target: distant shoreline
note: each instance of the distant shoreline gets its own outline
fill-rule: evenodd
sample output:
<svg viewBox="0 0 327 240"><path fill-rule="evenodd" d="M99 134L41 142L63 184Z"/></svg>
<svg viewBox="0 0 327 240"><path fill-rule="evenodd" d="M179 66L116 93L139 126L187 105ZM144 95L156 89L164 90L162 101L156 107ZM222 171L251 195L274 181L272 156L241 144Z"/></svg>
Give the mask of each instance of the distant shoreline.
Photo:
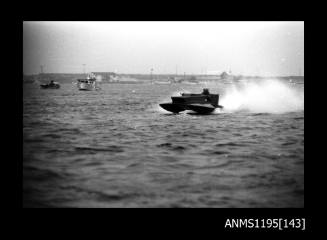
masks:
<svg viewBox="0 0 327 240"><path fill-rule="evenodd" d="M173 79L179 81L214 81L225 80L219 76L221 75L200 75L195 74L189 75L161 74L116 74L120 80L116 83L132 82L136 82L141 81L141 82L156 81L169 81L169 79ZM33 83L37 81L43 82L47 82L53 80L62 83L71 83L75 81L80 78L85 78L87 74L73 73L43 73L40 74L23 75L23 83ZM234 75L230 75L225 79L229 80L252 79L267 79L292 80L304 80L304 76L256 76ZM103 82L113 83L116 81L108 81L104 80ZM129 79L127 81L123 79Z"/></svg>

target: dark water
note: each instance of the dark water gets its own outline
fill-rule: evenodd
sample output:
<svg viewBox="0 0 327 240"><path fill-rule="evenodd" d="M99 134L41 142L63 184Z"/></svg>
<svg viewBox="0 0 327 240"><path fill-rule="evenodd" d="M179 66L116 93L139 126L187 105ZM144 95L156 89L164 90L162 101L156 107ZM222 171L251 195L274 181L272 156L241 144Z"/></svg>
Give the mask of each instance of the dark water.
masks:
<svg viewBox="0 0 327 240"><path fill-rule="evenodd" d="M304 110L275 114L262 112L240 111L225 112L211 115L193 115L185 113L174 115L159 109L158 103L169 101L170 96L184 90L201 92L203 85L174 84L170 85L144 84L103 84L101 91L85 92L79 91L70 84L63 84L59 90L43 90L32 84L25 84L23 91L24 96L23 119L23 206L28 207L304 207ZM210 90L223 95L228 84L221 83ZM303 89L303 84L294 84L289 87Z"/></svg>

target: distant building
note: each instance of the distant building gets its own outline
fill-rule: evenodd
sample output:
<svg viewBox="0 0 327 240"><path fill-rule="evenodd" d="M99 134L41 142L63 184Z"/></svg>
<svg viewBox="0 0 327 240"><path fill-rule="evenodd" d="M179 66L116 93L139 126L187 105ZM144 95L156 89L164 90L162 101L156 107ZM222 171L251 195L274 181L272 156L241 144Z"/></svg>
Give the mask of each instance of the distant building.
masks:
<svg viewBox="0 0 327 240"><path fill-rule="evenodd" d="M97 77L100 76L102 81L107 82L113 82L118 81L118 75L116 73L112 72L92 72L93 75L94 73Z"/></svg>
<svg viewBox="0 0 327 240"><path fill-rule="evenodd" d="M228 79L229 78L229 74L228 73L224 71L224 72L220 74L220 78L223 79Z"/></svg>

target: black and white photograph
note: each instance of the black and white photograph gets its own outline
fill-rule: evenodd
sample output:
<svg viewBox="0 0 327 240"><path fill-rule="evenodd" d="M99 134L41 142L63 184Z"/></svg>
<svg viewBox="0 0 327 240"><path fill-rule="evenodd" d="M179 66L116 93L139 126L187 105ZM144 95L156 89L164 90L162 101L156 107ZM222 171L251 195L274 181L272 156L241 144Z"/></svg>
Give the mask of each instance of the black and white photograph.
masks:
<svg viewBox="0 0 327 240"><path fill-rule="evenodd" d="M23 69L22 113L23 117L23 146L22 173L23 208L304 208L304 21L22 21Z"/></svg>

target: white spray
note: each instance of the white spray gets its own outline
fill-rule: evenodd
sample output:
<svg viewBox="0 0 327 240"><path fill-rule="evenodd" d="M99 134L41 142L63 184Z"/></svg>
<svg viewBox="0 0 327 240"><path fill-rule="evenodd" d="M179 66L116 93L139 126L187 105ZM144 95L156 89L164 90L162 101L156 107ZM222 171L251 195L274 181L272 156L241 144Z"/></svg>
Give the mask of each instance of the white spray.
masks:
<svg viewBox="0 0 327 240"><path fill-rule="evenodd" d="M243 110L258 113L283 113L304 110L304 98L303 89L296 89L286 83L276 80L271 79L269 80L262 80L258 82L249 82L239 86L234 84L226 90L225 94L220 98L220 104L224 106L224 112L230 112L239 111Z"/></svg>

